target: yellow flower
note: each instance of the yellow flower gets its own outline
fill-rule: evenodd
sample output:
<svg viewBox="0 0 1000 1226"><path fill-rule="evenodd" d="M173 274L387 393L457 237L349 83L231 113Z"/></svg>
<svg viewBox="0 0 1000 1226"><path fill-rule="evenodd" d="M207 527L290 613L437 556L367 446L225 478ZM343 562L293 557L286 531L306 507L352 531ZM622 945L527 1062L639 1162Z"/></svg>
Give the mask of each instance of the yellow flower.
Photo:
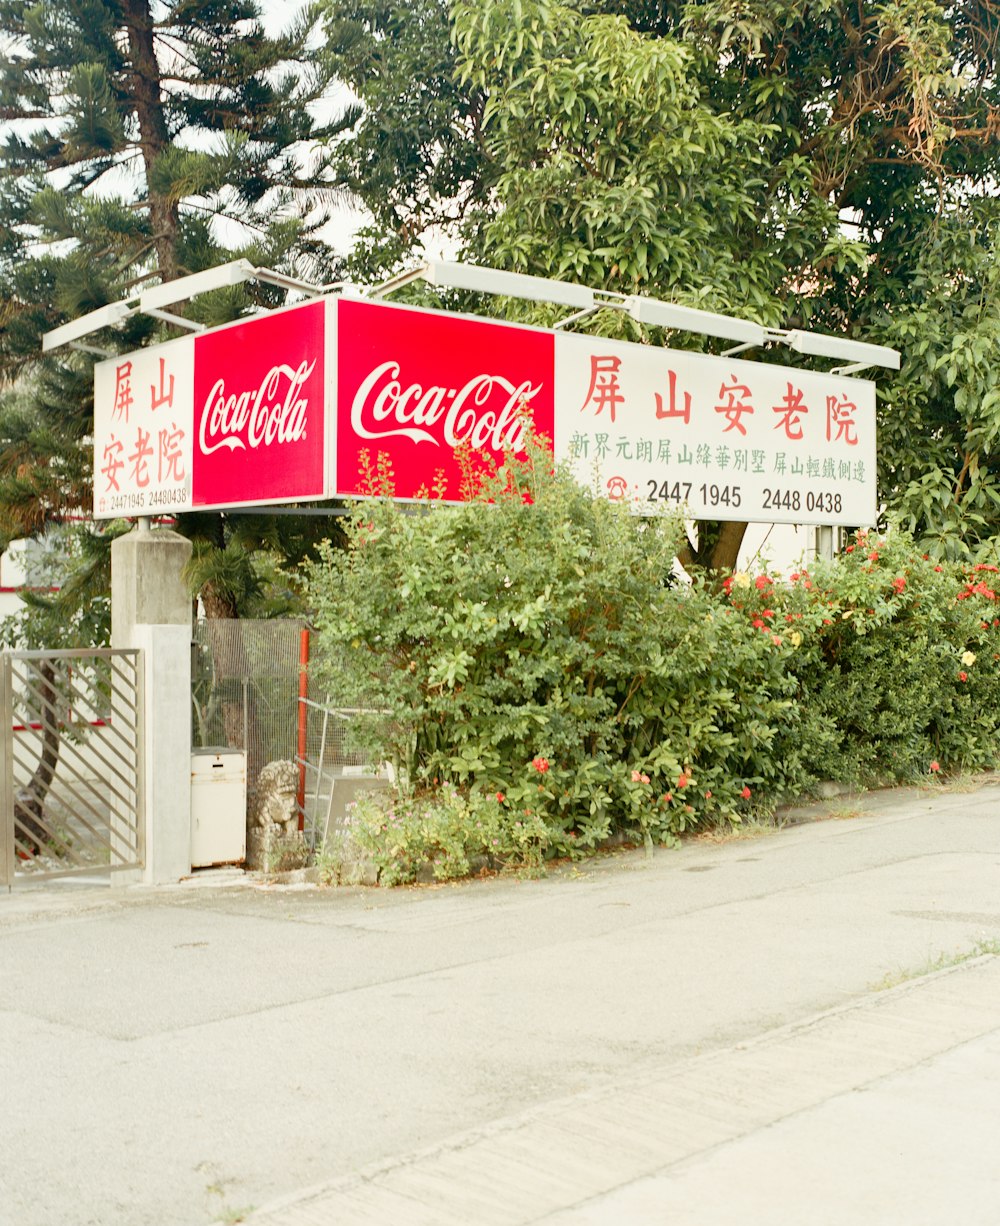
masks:
<svg viewBox="0 0 1000 1226"><path fill-rule="evenodd" d="M788 636L792 646L796 648L801 645L802 640L802 636L798 631L794 631Z"/></svg>
<svg viewBox="0 0 1000 1226"><path fill-rule="evenodd" d="M733 586L740 588L748 588L751 584L751 579L748 573L744 572L736 572L733 576Z"/></svg>
<svg viewBox="0 0 1000 1226"><path fill-rule="evenodd" d="M961 663L967 667L973 665L977 657L975 653L967 650L961 657Z"/></svg>

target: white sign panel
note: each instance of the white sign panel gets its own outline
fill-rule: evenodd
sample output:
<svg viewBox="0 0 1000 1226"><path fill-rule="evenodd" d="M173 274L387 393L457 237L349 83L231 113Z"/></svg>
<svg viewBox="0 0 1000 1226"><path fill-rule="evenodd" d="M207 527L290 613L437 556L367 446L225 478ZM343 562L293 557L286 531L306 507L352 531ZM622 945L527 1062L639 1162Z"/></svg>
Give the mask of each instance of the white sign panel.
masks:
<svg viewBox="0 0 1000 1226"><path fill-rule="evenodd" d="M410 500L434 484L450 502L468 497L459 447L470 444L501 464L521 403L529 405L536 429L553 439L556 457L569 462L578 479L600 495L626 503L642 515L681 507L690 518L851 525L872 524L876 513L876 391L870 382L761 362L709 356L446 313L330 296L104 361L95 367L94 500L98 519L366 495L368 467L381 458L392 469L396 497Z"/></svg>
<svg viewBox="0 0 1000 1226"><path fill-rule="evenodd" d="M609 497L630 502L641 514L685 505L692 518L855 525L872 523L875 517L875 388L871 382L785 367L559 333L555 346L555 436L557 457L568 460L579 480Z"/></svg>
<svg viewBox="0 0 1000 1226"><path fill-rule="evenodd" d="M194 337L186 337L97 364L95 370L94 435L94 507L97 518L129 517L190 509L193 453Z"/></svg>

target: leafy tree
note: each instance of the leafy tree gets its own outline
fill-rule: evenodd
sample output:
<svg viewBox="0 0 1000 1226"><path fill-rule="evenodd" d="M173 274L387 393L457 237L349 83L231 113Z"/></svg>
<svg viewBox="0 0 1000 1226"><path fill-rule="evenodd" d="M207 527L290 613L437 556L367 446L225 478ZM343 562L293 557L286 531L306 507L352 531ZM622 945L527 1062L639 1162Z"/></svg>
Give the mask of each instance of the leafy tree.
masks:
<svg viewBox="0 0 1000 1226"><path fill-rule="evenodd" d="M331 150L338 180L371 215L371 223L362 233L351 261L351 272L360 278L374 278L391 269L427 236L443 230L457 231L476 205L484 202L494 175L481 138L483 95L458 82L456 70L457 53L452 41L447 0L324 0L325 57L336 77L350 87L359 103L345 115L345 129Z"/></svg>
<svg viewBox="0 0 1000 1226"><path fill-rule="evenodd" d="M380 259L412 250L423 232L409 218L441 214L446 198L464 198L461 239L465 256L503 267L737 313L771 325L812 327L899 346L907 359L898 379L881 375L881 492L930 549L973 551L1000 530L1000 489L990 453L999 424L989 352L995 337L995 179L998 167L996 57L1000 27L988 2L909 0L852 6L841 0L691 0L454 0L452 50L443 39L444 0L423 0L411 24L402 5L371 5L353 31L351 83L366 107L356 135L370 141L390 123L407 157L361 159L345 139L334 153L338 176L370 205L392 165L394 210L375 214ZM702 524L680 555L689 566L731 567L744 526ZM436 82L433 139L421 141L414 116L390 105L419 73ZM442 133L461 132L463 159L451 158L446 190L431 172L447 147ZM684 346L690 339L632 334L626 320L606 313L585 326ZM453 59L465 94L450 93L445 74ZM346 21L343 0L327 0L328 21ZM521 318L547 323L544 310L521 308Z"/></svg>
<svg viewBox="0 0 1000 1226"><path fill-rule="evenodd" d="M5 136L0 157L0 385L17 386L0 408L0 542L32 533L89 505L89 437L92 408L92 357L76 353L41 361L41 335L66 320L135 293L139 289L239 257L315 279L329 279L333 257L316 233L336 197L326 179L323 143L337 130L338 120L315 120L331 82L311 39L315 13L307 8L281 36L265 33L256 0L0 0L0 118ZM180 525L199 540L201 588L214 612L235 615L243 591L254 586L254 554L265 542L296 557L304 527L202 517ZM177 311L208 326L234 318L252 305L278 305L278 292L242 287L202 296ZM125 351L168 337L170 326L138 314L96 341Z"/></svg>

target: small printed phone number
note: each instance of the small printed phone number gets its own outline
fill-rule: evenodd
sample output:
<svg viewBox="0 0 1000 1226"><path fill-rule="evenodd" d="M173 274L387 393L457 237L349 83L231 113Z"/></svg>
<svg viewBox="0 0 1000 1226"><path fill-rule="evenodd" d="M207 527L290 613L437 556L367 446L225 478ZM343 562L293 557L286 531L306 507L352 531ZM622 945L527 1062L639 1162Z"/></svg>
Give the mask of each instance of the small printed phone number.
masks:
<svg viewBox="0 0 1000 1226"><path fill-rule="evenodd" d="M108 508L113 512L130 513L140 513L145 511L187 503L190 494L186 487L175 487L156 490L114 495L108 499Z"/></svg>
<svg viewBox="0 0 1000 1226"><path fill-rule="evenodd" d="M689 482L658 482L649 478L646 500L650 502L672 502L678 505L692 502L692 492L700 498L702 507L739 509L743 501L741 487L737 485L704 483L699 486ZM764 488L762 505L764 510L781 511L801 511L837 514L843 510L842 494L825 491L803 491L796 489Z"/></svg>

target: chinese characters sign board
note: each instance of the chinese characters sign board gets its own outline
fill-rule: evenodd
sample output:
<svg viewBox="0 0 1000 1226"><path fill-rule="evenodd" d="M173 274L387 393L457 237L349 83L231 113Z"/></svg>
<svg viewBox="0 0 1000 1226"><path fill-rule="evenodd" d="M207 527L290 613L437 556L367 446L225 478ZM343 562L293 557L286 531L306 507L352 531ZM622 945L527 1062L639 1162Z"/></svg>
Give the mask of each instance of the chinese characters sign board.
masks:
<svg viewBox="0 0 1000 1226"><path fill-rule="evenodd" d="M315 302L194 336L190 336L98 364L95 369L95 515L99 518L323 498L326 494L325 392L326 388L326 303Z"/></svg>
<svg viewBox="0 0 1000 1226"><path fill-rule="evenodd" d="M875 516L875 395L872 383L827 374L516 326L450 314L332 296L99 363L95 376L95 514L100 518L356 496L365 490L365 465L381 453L390 460L396 496L410 499L435 486L453 500L461 498L457 447L488 451L499 460L523 441L522 403L530 405L533 421L582 481L609 498L626 501L644 514L684 504L694 518L857 525Z"/></svg>
<svg viewBox="0 0 1000 1226"><path fill-rule="evenodd" d="M557 414L557 454L569 460L576 475L612 497L626 498L643 508L686 503L693 518L859 525L873 522L875 515L875 395L872 383L797 369L567 335L557 337L555 375L561 411Z"/></svg>

